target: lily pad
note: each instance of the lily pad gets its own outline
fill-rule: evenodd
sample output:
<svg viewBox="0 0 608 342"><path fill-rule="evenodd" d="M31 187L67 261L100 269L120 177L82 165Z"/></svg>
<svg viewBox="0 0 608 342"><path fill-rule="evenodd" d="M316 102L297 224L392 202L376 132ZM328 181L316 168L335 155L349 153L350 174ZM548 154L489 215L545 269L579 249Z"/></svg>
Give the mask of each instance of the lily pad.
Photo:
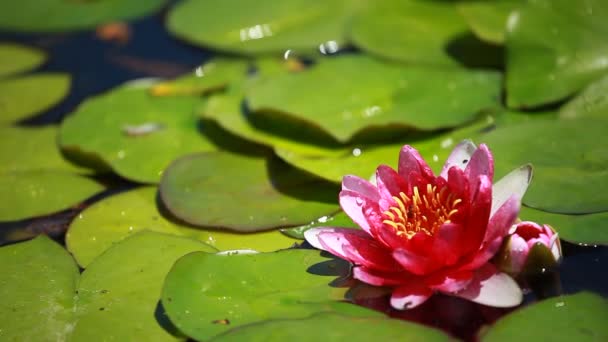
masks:
<svg viewBox="0 0 608 342"><path fill-rule="evenodd" d="M194 72L180 77L174 80L161 82L152 86L151 91L153 95L160 96L191 95L202 95L217 90L225 88L229 83L242 80L246 75L249 67L247 60L222 58L217 58L206 62L202 65L196 68Z"/></svg>
<svg viewBox="0 0 608 342"><path fill-rule="evenodd" d="M495 155L496 176L501 176L522 164L531 163L534 167L534 179L523 200L526 205L545 211L568 214L581 214L608 211L608 146L604 138L608 125L608 120L579 119L575 120L540 120L499 128L479 138L481 142L486 142Z"/></svg>
<svg viewBox="0 0 608 342"><path fill-rule="evenodd" d="M331 302L343 299L346 288L331 287L330 283L337 277L347 275L349 267L343 260L323 258L317 250L286 250L273 253L225 255L213 255L202 253L192 253L180 259L173 267L166 278L162 295L162 302L170 319L180 331L197 340L206 340L220 333L246 324L279 318L284 319L305 318L314 313L328 311L348 312L349 315L370 316L370 310L343 303Z"/></svg>
<svg viewBox="0 0 608 342"><path fill-rule="evenodd" d="M186 0L175 6L169 14L167 27L171 33L194 44L226 51L248 54L263 53L283 53L287 50L298 52L313 52L327 42L331 42L331 50L338 49L345 43L344 27L349 17L354 2L345 0L332 0L320 2L313 2L302 0L288 0L279 2L267 0L254 2L241 0L214 0L206 1Z"/></svg>
<svg viewBox="0 0 608 342"><path fill-rule="evenodd" d="M492 121L482 120L460 129L418 140L406 140L401 143L378 146L361 146L344 149L340 155L328 156L305 156L287 150L277 149L275 151L279 157L296 167L326 179L337 183L341 182L344 175L355 175L368 180L374 173L379 164L385 164L396 168L400 149L405 144L409 144L418 149L421 154L435 172L439 172L454 146L463 139L467 139L477 135L483 129L491 125Z"/></svg>
<svg viewBox="0 0 608 342"><path fill-rule="evenodd" d="M62 210L77 204L103 190L103 186L93 180L63 170L27 170L29 171L7 172L0 173L0 194L3 199L3 204L0 208L0 221L12 221L49 214Z"/></svg>
<svg viewBox="0 0 608 342"><path fill-rule="evenodd" d="M46 60L46 55L40 50L21 45L9 43L0 43L0 77L4 77L8 75L20 73L34 68L42 64Z"/></svg>
<svg viewBox="0 0 608 342"><path fill-rule="evenodd" d="M608 93L608 75L607 75L590 84L578 95L560 108L559 113L560 118L568 119L584 117L597 118L604 118L608 117L608 96L605 95Z"/></svg>
<svg viewBox="0 0 608 342"><path fill-rule="evenodd" d="M187 156L176 161L166 170L160 185L160 194L165 205L177 217L189 223L201 226L223 228L244 232L250 232L305 223L315 218L337 211L337 187L291 168L277 159L265 159L242 156L221 152L210 152Z"/></svg>
<svg viewBox="0 0 608 342"><path fill-rule="evenodd" d="M70 78L67 74L53 73L40 73L38 74L25 76L4 78L0 78L0 124L12 123L43 111L58 103L67 95L70 85Z"/></svg>
<svg viewBox="0 0 608 342"><path fill-rule="evenodd" d="M3 274L10 275L0 282L1 293L11 293L0 306L0 326L4 338L15 340L45 340L52 339L77 341L104 340L126 340L171 341L180 340L165 329L170 326L162 326L162 312L158 312L158 303L163 279L176 259L188 253L198 251L214 251L211 247L197 241L150 232L141 232L113 247L96 260L79 276L76 264L66 251L45 237L0 249L0 257ZM31 312L39 312L45 316L42 320Z"/></svg>
<svg viewBox="0 0 608 342"><path fill-rule="evenodd" d="M73 113L64 120L60 132L60 144L65 152L81 160L96 156L105 162L119 175L130 180L143 183L157 183L165 169L174 158L194 152L216 150L215 146L200 133L199 121L193 110L203 101L196 97L156 97L149 94L150 87L155 83L130 83L117 88L107 93L88 99Z"/></svg>
<svg viewBox="0 0 608 342"><path fill-rule="evenodd" d="M5 30L16 31L35 32L64 31L90 28L107 22L131 19L150 13L158 9L164 4L165 0L150 0L138 2L107 0L97 0L93 1L79 0L68 1L64 0L24 0L18 2L6 1L0 2L0 28Z"/></svg>
<svg viewBox="0 0 608 342"><path fill-rule="evenodd" d="M57 128L53 126L41 128L9 127L0 127L0 135L4 139L0 147L0 197L4 199L3 204L0 208L0 221L13 221L53 213L77 204L103 190L103 186L91 179L78 175L84 170L67 162L60 154L56 144Z"/></svg>
<svg viewBox="0 0 608 342"><path fill-rule="evenodd" d="M225 231L196 229L167 218L157 207L157 187L144 187L115 195L94 204L83 211L71 224L66 236L66 243L68 248L81 267L86 267L97 257L112 246L126 238L140 231L145 230L192 238L204 242L220 251L249 249L264 252L287 248L293 245L295 241L275 231L263 232L251 234L243 234Z"/></svg>
<svg viewBox="0 0 608 342"><path fill-rule="evenodd" d="M317 126L334 137L338 142L347 142L357 133L369 128L392 126L430 130L458 126L474 119L481 110L499 106L500 85L501 79L499 73L458 69L447 70L382 63L369 57L352 55L324 60L303 72L292 74L281 74L263 79L247 91L248 106L255 112L272 112L296 118ZM321 84L324 91L318 91Z"/></svg>
<svg viewBox="0 0 608 342"><path fill-rule="evenodd" d="M608 301L600 296L585 292L572 295L555 297L516 311L499 320L481 336L481 341L491 342L496 341L511 341L515 340L526 341L572 341L576 340L585 341L602 341L608 339L608 328L605 323L605 319L608 315Z"/></svg>
<svg viewBox="0 0 608 342"><path fill-rule="evenodd" d="M3 340L25 341L66 340L69 334L68 326L73 316L73 300L79 276L79 271L75 262L63 248L45 236L41 236L33 240L0 248L0 271L3 275L0 285L0 292L4 297L0 304L0 334ZM44 318L39 315L31 313L40 313Z"/></svg>
<svg viewBox="0 0 608 342"><path fill-rule="evenodd" d="M604 0L589 0L584 2L565 0L538 0L527 2L527 5L512 13L508 20L506 44L507 50L507 70L506 79L507 103L509 107L528 107L537 106L558 101L572 94L608 72L608 42L605 38L608 33L608 7Z"/></svg>
<svg viewBox="0 0 608 342"><path fill-rule="evenodd" d="M595 244L608 245L608 231L605 227L605 223L608 222L608 212L578 215L557 214L526 207L522 207L519 215L522 220L527 220L551 225L558 233L560 238L573 243L584 244Z"/></svg>
<svg viewBox="0 0 608 342"><path fill-rule="evenodd" d="M10 126L4 127L0 127L0 135L2 138L2 144L0 144L0 172L9 171L19 171L35 169L51 169L80 172L84 172L86 170L71 163L64 159L60 152L56 142L58 134L58 129L56 126L34 127L14 127Z"/></svg>
<svg viewBox="0 0 608 342"><path fill-rule="evenodd" d="M337 341L349 341L396 340L412 341L416 340L433 341L452 341L451 337L437 329L433 329L417 324L395 319L389 319L370 317L350 317L332 313L318 313L309 318L292 320L281 319L252 324L237 328L215 337L212 341L297 341L305 339L310 340ZM302 337L304 332L307 337Z"/></svg>
<svg viewBox="0 0 608 342"><path fill-rule="evenodd" d="M460 13L465 19L476 36L485 41L496 44L500 44L504 43L507 20L511 12L516 9L525 2L521 0L495 0L491 1L483 0L472 0L468 1L461 1L456 5Z"/></svg>
<svg viewBox="0 0 608 342"><path fill-rule="evenodd" d="M457 66L461 64L456 57L468 59L478 53L482 46L472 35L467 24L452 2L408 0L375 1L370 9L360 12L352 18L350 37L354 44L358 47L373 54L395 60L418 64L430 64L448 66Z"/></svg>
<svg viewBox="0 0 608 342"><path fill-rule="evenodd" d="M323 216L307 224L296 227L280 229L282 233L293 238L300 239L304 240L304 232L308 230L316 227L327 226L360 229L358 225L355 224L349 216L342 211L334 215L329 215Z"/></svg>

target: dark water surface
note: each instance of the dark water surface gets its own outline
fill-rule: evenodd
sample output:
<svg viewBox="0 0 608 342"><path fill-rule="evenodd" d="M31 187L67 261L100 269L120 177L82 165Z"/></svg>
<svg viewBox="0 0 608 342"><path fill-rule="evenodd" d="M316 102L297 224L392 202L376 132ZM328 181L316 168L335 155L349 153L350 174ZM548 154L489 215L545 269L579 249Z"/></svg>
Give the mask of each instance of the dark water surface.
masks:
<svg viewBox="0 0 608 342"><path fill-rule="evenodd" d="M70 73L72 77L72 88L69 96L56 107L20 124L25 125L59 124L63 117L72 111L86 98L103 92L128 80L146 77L159 77L168 78L193 71L200 64L214 55L212 51L189 46L170 36L163 26L164 12L129 23L131 36L129 42L104 41L97 37L94 30L67 34L17 34L0 31L0 41L11 41L43 49L49 54L48 61L38 70ZM558 270L548 272L530 285L531 290L526 296L526 301L531 302L543 297L589 290L608 297L608 247L580 246L563 242L564 260ZM376 302L368 301L362 304L389 312L390 315L440 327L468 340L480 326L491 322L510 310L488 308L455 298L436 296L419 308L403 312L396 312L386 307L386 300ZM0 223L0 244L6 243L6 232L19 229L25 226L29 233L23 234L23 238L35 233L46 232L61 242L70 219L78 213L78 207L50 217L11 223ZM112 186L110 190L88 202L89 204L112 193L130 188L133 184L112 177L101 179Z"/></svg>

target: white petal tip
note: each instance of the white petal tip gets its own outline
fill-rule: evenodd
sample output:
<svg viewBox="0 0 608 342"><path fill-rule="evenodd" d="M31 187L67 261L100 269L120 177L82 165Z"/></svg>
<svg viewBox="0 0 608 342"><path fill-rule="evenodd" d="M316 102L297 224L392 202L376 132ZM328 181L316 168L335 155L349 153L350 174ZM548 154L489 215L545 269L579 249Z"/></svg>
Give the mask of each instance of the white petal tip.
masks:
<svg viewBox="0 0 608 342"><path fill-rule="evenodd" d="M466 288L462 291L454 294L455 295L483 305L502 308L514 307L520 304L523 299L523 294L519 286L511 277L504 273L497 273L487 278L476 282L474 281Z"/></svg>

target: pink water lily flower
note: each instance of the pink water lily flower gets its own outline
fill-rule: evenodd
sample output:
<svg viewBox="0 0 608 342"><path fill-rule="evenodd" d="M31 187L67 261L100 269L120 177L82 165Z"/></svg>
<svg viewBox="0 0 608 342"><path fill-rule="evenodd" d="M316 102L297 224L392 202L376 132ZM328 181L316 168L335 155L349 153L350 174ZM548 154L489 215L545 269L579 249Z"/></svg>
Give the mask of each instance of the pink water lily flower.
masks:
<svg viewBox="0 0 608 342"><path fill-rule="evenodd" d="M522 299L521 289L511 277L498 271L490 261L498 250L519 212L521 200L531 179L531 167L527 165L514 170L493 186L492 182L494 167L492 155L485 145L475 146L471 141L463 141L453 150L439 176L435 176L430 168L415 149L406 145L401 149L397 171L385 165L380 165L376 172L376 185L356 176L344 176L340 196L341 207L363 230L326 227L311 229L305 233L306 240L314 247L327 251L353 263L353 277L367 284L392 288L391 305L397 309L412 308L421 304L436 292L457 296L486 305L498 307L518 306Z"/></svg>
<svg viewBox="0 0 608 342"><path fill-rule="evenodd" d="M504 271L514 275L524 272L531 273L540 272L542 268L550 267L560 262L562 257L561 250L561 245L557 233L548 225L541 225L537 223L528 221L524 221L516 224L511 227L509 234L497 258L498 266Z"/></svg>

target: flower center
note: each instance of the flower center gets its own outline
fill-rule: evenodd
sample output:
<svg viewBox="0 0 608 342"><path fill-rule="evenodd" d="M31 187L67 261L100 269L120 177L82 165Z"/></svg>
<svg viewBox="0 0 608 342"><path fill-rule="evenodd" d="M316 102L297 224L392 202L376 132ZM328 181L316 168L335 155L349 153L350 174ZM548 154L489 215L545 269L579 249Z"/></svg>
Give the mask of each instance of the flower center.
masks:
<svg viewBox="0 0 608 342"><path fill-rule="evenodd" d="M440 228L442 224L451 222L450 218L458 212L457 206L463 201L460 199L453 199L453 194L446 194L447 187L442 187L440 191L437 191L437 187L427 183L426 191L421 193L417 185L413 189L413 195L411 198L406 196L403 192L399 192L399 197L393 196L396 206L391 207L383 213L385 219L383 223L393 228L399 237L404 235L409 239L417 233L421 231L431 236Z"/></svg>

